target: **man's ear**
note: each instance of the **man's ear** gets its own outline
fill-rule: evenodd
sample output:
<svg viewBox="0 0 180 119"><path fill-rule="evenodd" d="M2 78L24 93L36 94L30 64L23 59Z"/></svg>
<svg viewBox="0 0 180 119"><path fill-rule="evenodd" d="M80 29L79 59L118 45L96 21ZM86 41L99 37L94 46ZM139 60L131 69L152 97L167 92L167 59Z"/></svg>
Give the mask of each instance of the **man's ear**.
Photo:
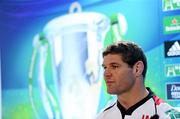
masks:
<svg viewBox="0 0 180 119"><path fill-rule="evenodd" d="M137 61L133 67L133 69L135 76L141 76L143 71L144 71L144 65L142 61L138 61L138 63Z"/></svg>

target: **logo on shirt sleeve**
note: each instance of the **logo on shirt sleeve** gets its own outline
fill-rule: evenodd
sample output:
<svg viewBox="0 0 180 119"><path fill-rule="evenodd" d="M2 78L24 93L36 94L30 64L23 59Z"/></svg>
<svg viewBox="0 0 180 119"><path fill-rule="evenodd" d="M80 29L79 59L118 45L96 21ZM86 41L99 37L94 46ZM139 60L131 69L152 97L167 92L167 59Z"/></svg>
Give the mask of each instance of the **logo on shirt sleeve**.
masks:
<svg viewBox="0 0 180 119"><path fill-rule="evenodd" d="M165 113L170 116L170 119L180 119L180 112L174 109L172 109L165 112Z"/></svg>

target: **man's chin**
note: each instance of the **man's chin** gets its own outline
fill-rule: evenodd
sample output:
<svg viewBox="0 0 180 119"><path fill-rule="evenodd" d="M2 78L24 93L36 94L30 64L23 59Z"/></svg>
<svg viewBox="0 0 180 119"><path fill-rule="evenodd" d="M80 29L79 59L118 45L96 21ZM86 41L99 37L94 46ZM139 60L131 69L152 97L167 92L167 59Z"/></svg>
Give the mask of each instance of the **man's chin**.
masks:
<svg viewBox="0 0 180 119"><path fill-rule="evenodd" d="M115 94L113 91L109 90L107 90L107 93L110 94Z"/></svg>

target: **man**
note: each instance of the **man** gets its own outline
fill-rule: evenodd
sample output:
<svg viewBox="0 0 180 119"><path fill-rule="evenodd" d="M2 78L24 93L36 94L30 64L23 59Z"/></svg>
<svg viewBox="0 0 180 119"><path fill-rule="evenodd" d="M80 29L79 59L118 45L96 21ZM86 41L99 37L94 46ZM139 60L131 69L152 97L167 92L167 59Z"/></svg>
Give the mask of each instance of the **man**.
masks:
<svg viewBox="0 0 180 119"><path fill-rule="evenodd" d="M137 44L130 42L125 41L121 41L107 47L105 51L103 53L103 63L102 65L104 69L104 77L107 87L107 92L110 94L116 94L117 96L117 102L108 107L102 112L98 115L97 119L180 119L180 113L169 105L156 96L150 89L151 88L146 88L144 83L147 67L147 62L146 57L143 51Z"/></svg>

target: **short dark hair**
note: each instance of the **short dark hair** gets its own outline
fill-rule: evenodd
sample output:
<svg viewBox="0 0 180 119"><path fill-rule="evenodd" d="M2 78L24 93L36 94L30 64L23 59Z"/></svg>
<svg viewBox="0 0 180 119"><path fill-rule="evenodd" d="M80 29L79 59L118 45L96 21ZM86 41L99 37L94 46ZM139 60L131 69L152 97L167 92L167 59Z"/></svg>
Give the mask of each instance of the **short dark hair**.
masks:
<svg viewBox="0 0 180 119"><path fill-rule="evenodd" d="M142 49L142 48L133 42L127 41L120 41L116 42L108 46L103 52L103 57L109 54L118 54L122 57L122 61L126 63L131 67L133 67L136 62L141 61L142 61L144 65L144 69L142 73L143 77L145 78L146 73L147 69L147 60L145 55Z"/></svg>

